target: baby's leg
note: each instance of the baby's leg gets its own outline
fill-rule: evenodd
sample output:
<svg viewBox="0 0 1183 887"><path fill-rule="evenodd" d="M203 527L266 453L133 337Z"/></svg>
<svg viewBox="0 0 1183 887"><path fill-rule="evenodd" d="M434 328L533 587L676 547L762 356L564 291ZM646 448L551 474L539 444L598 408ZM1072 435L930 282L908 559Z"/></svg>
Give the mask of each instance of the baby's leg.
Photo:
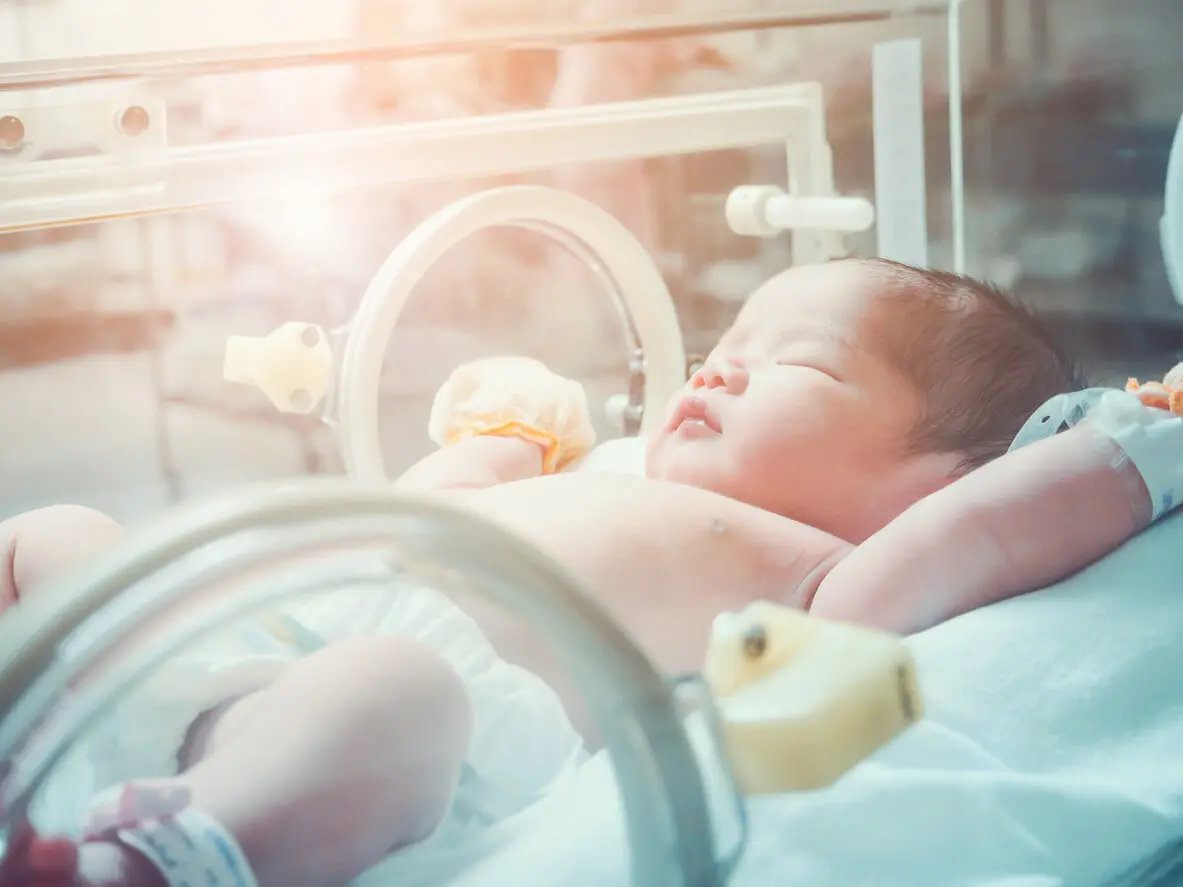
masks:
<svg viewBox="0 0 1183 887"><path fill-rule="evenodd" d="M80 506L58 505L23 513L0 523L0 612L43 584L115 544L123 535L123 529L117 522L98 511Z"/></svg>
<svg viewBox="0 0 1183 887"><path fill-rule="evenodd" d="M215 818L237 838L262 887L336 887L344 885L396 849L427 838L446 813L467 751L471 729L471 712L465 686L448 665L429 648L407 639L365 636L333 644L293 665L275 684L231 706L212 728L201 759L178 779L191 789L193 806ZM80 848L83 885L163 885L141 858L115 844L93 843Z"/></svg>

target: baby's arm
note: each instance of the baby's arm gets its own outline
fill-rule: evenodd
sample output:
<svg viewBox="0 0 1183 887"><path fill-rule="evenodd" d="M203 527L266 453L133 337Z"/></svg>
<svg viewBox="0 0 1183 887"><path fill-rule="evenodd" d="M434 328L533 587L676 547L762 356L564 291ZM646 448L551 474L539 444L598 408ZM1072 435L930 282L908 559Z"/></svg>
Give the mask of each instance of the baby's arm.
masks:
<svg viewBox="0 0 1183 887"><path fill-rule="evenodd" d="M1057 582L1112 551L1149 524L1152 515L1149 494L1138 472L1111 438L1086 422L1054 437L1005 455L915 505L840 562L820 585L810 608L814 615L868 624L902 633L919 631L964 612Z"/></svg>
<svg viewBox="0 0 1183 887"><path fill-rule="evenodd" d="M405 472L395 483L396 489L417 493L480 489L557 472L590 450L595 440L585 395L579 383L553 373L539 361L513 356L482 359L457 368L437 393L430 412L429 437L441 447Z"/></svg>
<svg viewBox="0 0 1183 887"><path fill-rule="evenodd" d="M484 435L467 438L433 452L414 465L396 480L394 488L405 492L418 493L480 489L543 475L543 446L521 438Z"/></svg>
<svg viewBox="0 0 1183 887"><path fill-rule="evenodd" d="M613 473L570 473L492 488L463 497L457 503L521 537L567 569L617 619L664 670L675 672L700 667L713 619L721 612L741 609L753 601L769 599L792 605L812 597L815 584L851 546L820 530L696 487ZM541 675L549 683L562 683L562 671L552 669L546 638L509 614L478 600L463 603L505 658Z"/></svg>

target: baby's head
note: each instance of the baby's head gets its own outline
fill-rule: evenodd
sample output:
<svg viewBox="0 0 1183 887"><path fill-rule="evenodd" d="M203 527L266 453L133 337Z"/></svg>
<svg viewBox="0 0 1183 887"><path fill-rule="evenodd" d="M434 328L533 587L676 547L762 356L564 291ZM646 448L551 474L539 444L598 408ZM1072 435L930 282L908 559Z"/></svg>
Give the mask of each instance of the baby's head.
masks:
<svg viewBox="0 0 1183 887"><path fill-rule="evenodd" d="M671 403L666 421L651 440L647 457L648 475L705 488L801 521L854 542L862 541L916 501L1005 452L1027 418L1050 396L1083 386L1079 374L1039 320L988 285L957 275L918 269L883 260L851 260L792 269L775 277L755 292L701 369Z"/></svg>

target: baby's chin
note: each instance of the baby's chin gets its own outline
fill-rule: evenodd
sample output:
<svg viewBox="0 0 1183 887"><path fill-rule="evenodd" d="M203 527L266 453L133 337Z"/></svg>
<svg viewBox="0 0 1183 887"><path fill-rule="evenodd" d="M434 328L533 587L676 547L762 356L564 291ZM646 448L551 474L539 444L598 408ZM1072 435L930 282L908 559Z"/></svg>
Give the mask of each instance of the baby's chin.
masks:
<svg viewBox="0 0 1183 887"><path fill-rule="evenodd" d="M649 438L646 445L644 464L646 477L659 480L673 480L670 476L671 470L677 460L673 458L675 454L670 451L674 449L674 442L668 433L663 432L654 435Z"/></svg>
<svg viewBox="0 0 1183 887"><path fill-rule="evenodd" d="M647 435L645 450L645 463L647 470L651 469L662 471L669 464L671 451L676 443L671 434L663 429Z"/></svg>
<svg viewBox="0 0 1183 887"><path fill-rule="evenodd" d="M729 486L728 479L722 476L717 455L711 455L695 441L678 440L672 436L662 435L651 439L646 451L645 470L647 478L671 482L726 494L725 488Z"/></svg>

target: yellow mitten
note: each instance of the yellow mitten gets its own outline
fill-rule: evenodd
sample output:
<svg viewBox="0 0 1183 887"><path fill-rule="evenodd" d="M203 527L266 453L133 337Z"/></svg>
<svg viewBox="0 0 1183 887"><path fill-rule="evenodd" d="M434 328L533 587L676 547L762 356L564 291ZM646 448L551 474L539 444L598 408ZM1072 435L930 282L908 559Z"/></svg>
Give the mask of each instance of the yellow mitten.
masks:
<svg viewBox="0 0 1183 887"><path fill-rule="evenodd" d="M1137 379L1130 378L1125 389L1135 394L1145 406L1169 411L1178 416L1183 416L1183 364L1177 364L1164 378L1162 383L1152 381L1141 384Z"/></svg>
<svg viewBox="0 0 1183 887"><path fill-rule="evenodd" d="M482 359L458 367L440 389L432 405L428 429L430 438L442 447L467 437L489 435L518 437L540 444L545 450L543 472L549 474L559 471L591 449L595 442L595 433L590 422L586 395L580 383L555 374L539 361L523 357L508 356Z"/></svg>

